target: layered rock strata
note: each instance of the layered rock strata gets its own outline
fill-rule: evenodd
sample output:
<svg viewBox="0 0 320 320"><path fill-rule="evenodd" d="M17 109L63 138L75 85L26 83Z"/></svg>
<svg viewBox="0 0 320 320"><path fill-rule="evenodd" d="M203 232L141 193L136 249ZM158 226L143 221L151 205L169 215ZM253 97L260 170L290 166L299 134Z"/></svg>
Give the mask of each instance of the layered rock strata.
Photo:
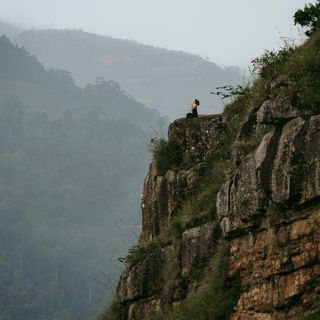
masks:
<svg viewBox="0 0 320 320"><path fill-rule="evenodd" d="M214 221L185 230L181 237L181 244L178 248L171 245L152 251L140 262L124 269L119 282L117 292L118 300L127 308L127 320L144 319L148 314L159 311L168 304L175 304L182 300L197 287L197 281L190 280L193 270L200 270L205 268L214 252L214 248L219 236L220 229L217 222ZM226 115L212 115L208 116L202 116L196 119L179 119L172 123L169 128L168 136L177 140L182 147L189 164L186 168L181 168L177 170L170 170L163 175L159 175L155 162L150 163L149 171L145 179L141 202L142 216L142 231L140 237L140 243L146 243L154 239L163 232L174 215L181 206L184 200L193 194L197 188L198 182L204 173L205 162L208 156L222 146L219 137L226 131L227 119ZM174 267L169 280L164 275L164 269L169 268L171 263Z"/></svg>
<svg viewBox="0 0 320 320"><path fill-rule="evenodd" d="M217 221L206 222L183 232L178 246L170 245L152 251L137 264L126 268L120 279L117 293L118 299L126 308L128 320L147 318L150 313L158 312L168 304L175 305L197 289L198 282L189 282L193 270L203 270L214 253L214 245L221 236L231 243L227 275L230 281L240 276L240 296L230 320L273 320L284 319L301 320L319 310L318 302L320 291L320 159L320 116L306 114L295 108L293 98L289 95L282 95L265 102L251 114L238 135L252 133L266 125L269 129L256 149L239 152L235 151L232 157L238 169L222 186L217 197ZM142 216L143 224L140 242L146 243L162 233L185 199L194 192L203 173L205 159L221 147L221 137L228 128L228 119L226 115L214 115L193 119L178 119L169 127L169 136L177 139L190 160L190 167L179 170L171 170L161 177L158 173L155 164L151 163L145 182L142 197ZM171 263L179 268L173 268L170 280L161 271ZM171 290L168 294L168 282L171 281Z"/></svg>
<svg viewBox="0 0 320 320"><path fill-rule="evenodd" d="M206 158L221 146L221 141L219 138L226 129L227 123L227 117L224 115L213 115L209 116L202 116L198 118L186 119L178 119L170 125L168 133L169 138L173 137L178 141L181 146L189 164L187 169L181 169L176 171L170 170L163 175L159 175L155 162L150 163L149 171L145 180L144 185L141 204L142 214L142 231L140 241L148 241L159 235L167 226L168 222L187 197L192 195L197 186L197 182L203 174Z"/></svg>
<svg viewBox="0 0 320 320"><path fill-rule="evenodd" d="M320 288L320 266L319 261L320 247L319 243L320 201L320 115L307 116L292 107L291 100L286 97L281 97L277 99L266 101L258 111L257 118L259 122L272 126L270 132L266 134L258 148L243 159L234 176L222 186L217 199L217 210L223 236L231 241L230 262L228 272L230 278L240 274L241 284L241 295L236 308L236 312L232 315L231 320L276 319L301 319L318 310L318 303Z"/></svg>

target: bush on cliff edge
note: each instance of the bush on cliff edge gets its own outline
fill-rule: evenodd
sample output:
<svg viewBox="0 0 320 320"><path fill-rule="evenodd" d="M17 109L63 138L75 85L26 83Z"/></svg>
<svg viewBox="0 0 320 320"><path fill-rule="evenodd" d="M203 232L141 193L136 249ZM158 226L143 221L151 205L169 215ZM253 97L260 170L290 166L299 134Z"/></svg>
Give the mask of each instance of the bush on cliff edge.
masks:
<svg viewBox="0 0 320 320"><path fill-rule="evenodd" d="M177 140L173 138L166 140L163 138L153 138L150 143L149 148L152 154L152 158L156 163L160 175L163 175L167 171L171 169L175 166L179 166L183 160L183 152L181 147Z"/></svg>

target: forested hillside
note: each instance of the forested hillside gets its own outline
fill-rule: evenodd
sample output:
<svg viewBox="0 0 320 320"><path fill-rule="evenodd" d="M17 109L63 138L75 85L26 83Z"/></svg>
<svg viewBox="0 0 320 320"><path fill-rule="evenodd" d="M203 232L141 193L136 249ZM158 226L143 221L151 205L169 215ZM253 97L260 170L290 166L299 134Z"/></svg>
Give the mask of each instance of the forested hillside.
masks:
<svg viewBox="0 0 320 320"><path fill-rule="evenodd" d="M162 115L169 115L171 120L182 117L186 114L193 99L197 98L201 100L200 113L216 113L222 111L222 101L210 93L220 86L240 84L244 81L242 71L236 67L223 68L210 61L198 56L183 52L163 49L137 43L133 41L113 38L90 33L79 30L28 30L20 33L15 39L19 46L23 46L29 51L37 55L46 68L56 68L69 70L77 83L82 86L98 77L102 77L106 79L115 81L137 100L149 107L157 109Z"/></svg>
<svg viewBox="0 0 320 320"><path fill-rule="evenodd" d="M4 35L0 39L0 272L0 320L73 319L90 319L110 298L121 268L120 261L139 234L140 212L140 197L145 171L149 162L148 143L155 132L167 127L168 120L160 117L156 111L149 109L126 94L116 82L99 79L83 88L78 87L68 71L53 69L46 71L36 58L25 50L14 45Z"/></svg>

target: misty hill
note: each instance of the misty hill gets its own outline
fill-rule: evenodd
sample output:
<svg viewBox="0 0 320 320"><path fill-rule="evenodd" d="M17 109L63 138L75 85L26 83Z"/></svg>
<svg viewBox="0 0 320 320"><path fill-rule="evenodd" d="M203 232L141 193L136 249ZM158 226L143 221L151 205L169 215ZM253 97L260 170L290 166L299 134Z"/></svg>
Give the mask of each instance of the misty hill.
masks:
<svg viewBox="0 0 320 320"><path fill-rule="evenodd" d="M214 113L222 110L221 101L210 93L218 86L238 84L243 81L239 68L231 67L224 69L209 61L197 56L187 53L162 49L140 44L136 42L127 40L121 40L89 33L79 30L33 30L20 33L16 39L17 43L36 55L46 68L56 68L70 71L77 84L82 86L98 77L118 82L125 91L139 101L151 108L156 108L163 115L168 115L173 119L178 118L185 115L192 100L197 97L201 101L200 113Z"/></svg>
<svg viewBox="0 0 320 320"><path fill-rule="evenodd" d="M167 125L166 119L161 118L155 110L149 109L125 94L117 82L98 79L82 88L78 87L67 71L45 69L34 56L10 42L8 38L1 36L0 41L0 269L0 319L16 320L57 319L61 320L78 319L90 319L111 296L114 284L119 275L120 259L136 239L140 228L140 196L146 167L150 159L148 152L148 143L155 134L153 128Z"/></svg>
<svg viewBox="0 0 320 320"><path fill-rule="evenodd" d="M16 37L21 31L22 33L22 29L7 22L0 20L0 37L1 35L5 35L9 38L12 39Z"/></svg>
<svg viewBox="0 0 320 320"><path fill-rule="evenodd" d="M59 112L65 111L72 107L74 112L79 116L88 111L88 106L102 108L103 110L101 116L111 119L128 119L130 122L148 129L157 126L159 119L158 111L149 109L126 94L122 89L119 84L113 81L106 81L102 78L96 79L93 83L89 83L82 89L74 84L75 82L68 71L56 69L51 69L46 72L44 68L38 61L37 57L29 53L24 49L17 50L13 45L9 45L9 40L2 36L0 45L1 51L0 79L3 83L0 89L0 93L5 96L16 95L24 99L24 103L29 105L29 111L46 111L49 116L56 117ZM38 90L37 94L29 94L34 90Z"/></svg>

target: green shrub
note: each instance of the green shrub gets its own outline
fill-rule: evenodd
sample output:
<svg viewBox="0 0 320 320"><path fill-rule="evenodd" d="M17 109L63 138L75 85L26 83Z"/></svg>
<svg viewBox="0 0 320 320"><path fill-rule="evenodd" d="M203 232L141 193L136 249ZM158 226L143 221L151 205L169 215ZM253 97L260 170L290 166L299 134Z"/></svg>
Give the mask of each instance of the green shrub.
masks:
<svg viewBox="0 0 320 320"><path fill-rule="evenodd" d="M163 234L160 235L147 242L140 243L139 245L135 245L130 248L128 254L126 258L122 259L128 267L131 267L141 262L146 258L148 254L161 248L165 246L169 243L169 238L167 237Z"/></svg>
<svg viewBox="0 0 320 320"><path fill-rule="evenodd" d="M164 174L168 170L173 168L173 167L181 165L183 161L183 152L181 146L176 139L170 137L167 141L163 138L155 138L151 140L149 147L151 152L152 152L153 160L155 160L157 168L158 168L160 175Z"/></svg>
<svg viewBox="0 0 320 320"><path fill-rule="evenodd" d="M229 255L230 246L228 242L223 240L218 243L215 254L211 262L210 268L211 270L204 279L196 292L185 300L178 306L164 310L161 314L154 315L147 318L149 320L188 320L192 319L203 320L226 320L231 314L240 294L238 285L234 284L231 286L227 284L226 277L226 266Z"/></svg>
<svg viewBox="0 0 320 320"><path fill-rule="evenodd" d="M320 318L320 312L318 312L310 316L306 317L305 317L302 319L300 320L319 320Z"/></svg>
<svg viewBox="0 0 320 320"><path fill-rule="evenodd" d="M273 78L282 73L282 67L286 62L288 58L292 55L296 48L288 42L285 42L283 47L278 51L274 51L266 50L263 55L252 60L253 67L252 72L254 75L259 76L267 81L271 81Z"/></svg>
<svg viewBox="0 0 320 320"><path fill-rule="evenodd" d="M211 94L219 96L222 100L225 99L231 98L234 100L238 97L240 96L249 94L251 90L251 88L248 84L244 86L238 85L234 86L228 85L220 87L216 87L216 89L219 91L211 92Z"/></svg>
<svg viewBox="0 0 320 320"><path fill-rule="evenodd" d="M303 10L300 9L295 12L294 17L294 25L298 24L303 27L307 27L309 29L305 31L306 36L311 36L315 30L319 27L320 9L320 5L319 0L318 0L316 5L308 3L310 4L306 4Z"/></svg>
<svg viewBox="0 0 320 320"><path fill-rule="evenodd" d="M283 72L290 76L290 83L288 83L287 91L294 93L297 99L297 107L306 111L310 111L310 113L318 113L320 109L320 31L316 31L313 35L303 46L297 49L287 62L283 69Z"/></svg>
<svg viewBox="0 0 320 320"><path fill-rule="evenodd" d="M121 320L125 319L125 308L119 303L117 299L114 298L114 299L108 307L103 313L104 314L99 315L98 320Z"/></svg>

